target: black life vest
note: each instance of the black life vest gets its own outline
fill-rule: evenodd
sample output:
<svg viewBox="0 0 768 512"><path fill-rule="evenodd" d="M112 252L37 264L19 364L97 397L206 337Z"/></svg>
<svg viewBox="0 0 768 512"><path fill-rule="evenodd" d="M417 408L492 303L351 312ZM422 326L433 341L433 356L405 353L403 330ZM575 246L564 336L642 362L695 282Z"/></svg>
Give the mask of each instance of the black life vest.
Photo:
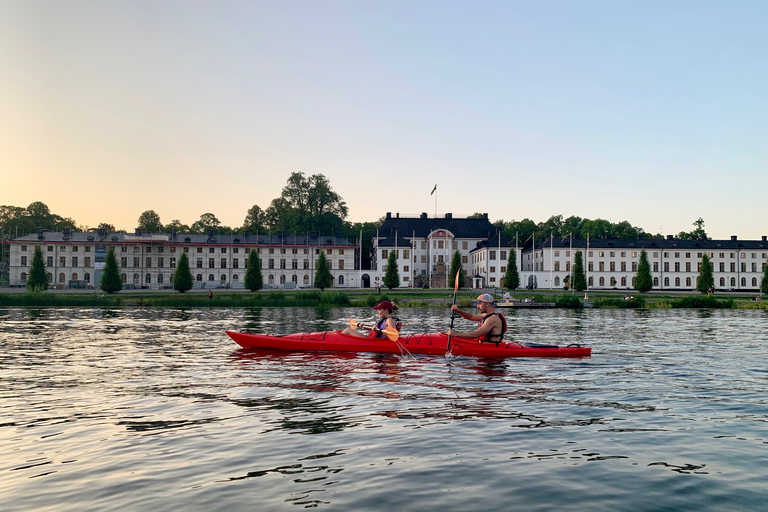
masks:
<svg viewBox="0 0 768 512"><path fill-rule="evenodd" d="M489 332L484 335L480 340L482 342L489 342L499 344L503 339L504 334L507 330L507 324L504 315L498 312L495 312L484 316L480 324L481 325L490 317L496 315L500 318L502 325L502 332L499 334L492 334Z"/></svg>

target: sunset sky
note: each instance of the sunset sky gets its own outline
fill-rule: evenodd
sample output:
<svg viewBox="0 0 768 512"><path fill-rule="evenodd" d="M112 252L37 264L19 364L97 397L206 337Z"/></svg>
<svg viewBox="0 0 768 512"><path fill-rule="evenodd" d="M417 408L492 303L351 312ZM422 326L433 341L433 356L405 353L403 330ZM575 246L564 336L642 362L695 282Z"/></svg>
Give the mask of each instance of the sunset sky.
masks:
<svg viewBox="0 0 768 512"><path fill-rule="evenodd" d="M436 212L462 215L486 211L491 219L543 221L556 214L629 222L653 233L672 234L693 229L692 222L701 216L711 237L757 238L768 233L768 2L762 1L404 1L167 1L0 0L0 204L19 206L42 200L54 212L92 227L103 221L131 231L142 211L154 209L165 224L175 219L189 225L210 211L225 225L239 227L252 204L265 208L279 194L291 172L322 173L347 202L350 221L374 221L390 211L405 215Z"/></svg>

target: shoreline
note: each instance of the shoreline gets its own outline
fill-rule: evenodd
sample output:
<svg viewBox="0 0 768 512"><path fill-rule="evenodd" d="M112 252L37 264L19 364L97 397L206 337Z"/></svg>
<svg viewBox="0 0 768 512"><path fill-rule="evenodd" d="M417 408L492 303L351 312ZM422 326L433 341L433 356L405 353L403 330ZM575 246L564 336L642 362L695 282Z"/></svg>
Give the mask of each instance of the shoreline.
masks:
<svg viewBox="0 0 768 512"><path fill-rule="evenodd" d="M124 290L110 295L96 290L50 290L39 293L31 293L24 289L0 289L0 307L236 307L371 307L381 300L391 300L400 307L450 307L453 302L453 294L451 289L413 290L383 290L377 294L374 289L282 290L262 290L255 292L244 290L213 290L213 297L209 298L210 290L204 289L178 293L167 290ZM589 291L589 299L585 301L582 294L559 290L519 290L512 294L514 301L510 307L498 290L459 290L456 303L463 308L474 308L473 301L479 293L490 292L497 298L497 309L503 312L518 309L568 308L572 309L595 308L665 309L669 308L724 309L768 309L768 300L763 300L760 294L737 292L720 292L708 297L698 292L681 292L653 291L643 294L635 292L631 300L625 300L628 291L607 290ZM523 302L527 297L535 298L538 308Z"/></svg>

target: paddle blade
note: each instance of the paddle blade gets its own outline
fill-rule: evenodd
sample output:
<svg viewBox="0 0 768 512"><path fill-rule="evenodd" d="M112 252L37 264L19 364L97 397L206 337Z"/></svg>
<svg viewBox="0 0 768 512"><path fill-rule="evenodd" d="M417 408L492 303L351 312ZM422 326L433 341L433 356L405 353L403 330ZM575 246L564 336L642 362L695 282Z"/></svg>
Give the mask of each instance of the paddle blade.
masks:
<svg viewBox="0 0 768 512"><path fill-rule="evenodd" d="M454 292L456 294L459 287L459 281L461 273L461 272L459 269L456 273L455 277L455 281Z"/></svg>
<svg viewBox="0 0 768 512"><path fill-rule="evenodd" d="M389 339L392 341L397 341L399 338L399 332L395 329L386 329L381 332Z"/></svg>
<svg viewBox="0 0 768 512"><path fill-rule="evenodd" d="M356 329L358 325L358 322L355 320L351 318L349 318L349 324L352 329Z"/></svg>

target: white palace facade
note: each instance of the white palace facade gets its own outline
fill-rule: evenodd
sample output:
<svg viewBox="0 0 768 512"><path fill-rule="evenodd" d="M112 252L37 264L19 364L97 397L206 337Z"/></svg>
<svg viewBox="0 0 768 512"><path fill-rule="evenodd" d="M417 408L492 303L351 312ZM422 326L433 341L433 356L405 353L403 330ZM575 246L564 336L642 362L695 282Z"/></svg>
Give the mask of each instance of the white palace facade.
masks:
<svg viewBox="0 0 768 512"><path fill-rule="evenodd" d="M465 288L501 289L510 251L515 250L521 289L563 289L567 285L576 252L581 252L589 290L633 289L641 252L645 250L650 264L654 290L694 291L696 287L703 255L708 254L712 265L716 290L753 292L759 290L768 256L768 242L764 235L761 240L739 240L735 235L727 240L683 240L675 238L593 239L548 237L521 245L505 236L489 222L487 213L460 219L449 213L439 217L420 216L404 217L388 213L372 240L369 269L365 271L358 244L336 236L275 234L163 234L51 231L42 231L5 242L9 248L8 275L10 286L24 287L30 270L35 247L40 246L51 285L57 288L83 288L98 287L108 248L114 248L123 281L127 288L170 289L177 258L187 252L196 288L243 288L248 252L255 249L260 255L265 288L312 288L319 254L324 251L330 264L334 288L365 288L383 285L389 254L396 255L401 288L453 288L448 278L453 253L459 252L466 277Z"/></svg>
<svg viewBox="0 0 768 512"><path fill-rule="evenodd" d="M10 240L9 285L13 287L24 286L30 271L35 247L41 248L49 282L55 289L98 287L109 247L114 249L125 288L163 289L171 287L173 273L180 254L187 253L195 288L243 288L248 256L251 250L256 250L260 256L265 288L308 288L313 286L315 271L320 252L324 252L329 263L335 288L359 287L358 275L359 247L343 238L312 233L296 236L279 232L275 234L236 234L232 235L202 234L146 234L136 230L134 234L98 232L53 232L39 230L34 234Z"/></svg>

